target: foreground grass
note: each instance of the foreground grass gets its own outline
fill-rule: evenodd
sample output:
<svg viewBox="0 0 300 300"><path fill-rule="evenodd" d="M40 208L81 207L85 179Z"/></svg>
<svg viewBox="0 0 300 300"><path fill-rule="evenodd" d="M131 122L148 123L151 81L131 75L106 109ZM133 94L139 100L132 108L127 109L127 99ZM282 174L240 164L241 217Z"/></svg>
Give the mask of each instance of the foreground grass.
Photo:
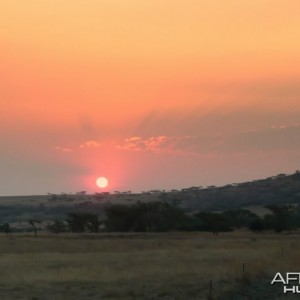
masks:
<svg viewBox="0 0 300 300"><path fill-rule="evenodd" d="M297 239L298 235L256 234L245 232L232 232L215 236L204 233L135 234L95 235L42 235L36 238L29 236L18 235L9 239L4 235L0 236L0 299L67 299L193 299L225 299L227 294L244 284L248 285L261 276L272 274L280 270L300 271L300 263ZM261 284L269 285L270 281Z"/></svg>

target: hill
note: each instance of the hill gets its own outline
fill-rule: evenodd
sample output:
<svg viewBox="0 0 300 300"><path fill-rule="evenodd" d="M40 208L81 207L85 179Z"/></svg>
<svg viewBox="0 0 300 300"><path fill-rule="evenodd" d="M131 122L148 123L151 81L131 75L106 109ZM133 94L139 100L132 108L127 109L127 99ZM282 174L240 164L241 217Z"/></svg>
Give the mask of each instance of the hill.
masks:
<svg viewBox="0 0 300 300"><path fill-rule="evenodd" d="M281 174L264 179L241 183L228 185L220 187L211 186L206 188L196 187L192 187L178 191L173 191L161 194L161 198L166 201L170 201L173 199L177 199L185 209L192 211L206 210L211 211L234 209L242 208L246 206L263 206L273 204L283 204L300 203L300 172L298 171L291 175Z"/></svg>
<svg viewBox="0 0 300 300"><path fill-rule="evenodd" d="M300 172L297 171L292 175L280 174L264 179L236 184L232 184L220 187L210 186L206 188L196 187L185 188L181 190L163 191L151 191L139 194L125 193L114 194L104 193L100 193L89 195L82 192L75 194L62 194L58 195L52 194L40 196L30 196L0 197L0 223L9 223L16 227L28 227L28 220L33 219L41 220L45 223L55 220L64 219L68 213L83 211L97 214L101 219L104 215L104 210L106 206L113 204L132 204L138 201L142 202L155 201L164 201L170 203L179 203L179 207L190 213L202 211L221 211L235 209L253 207L250 210L259 215L268 214L268 210L263 211L264 205L277 204L300 204Z"/></svg>

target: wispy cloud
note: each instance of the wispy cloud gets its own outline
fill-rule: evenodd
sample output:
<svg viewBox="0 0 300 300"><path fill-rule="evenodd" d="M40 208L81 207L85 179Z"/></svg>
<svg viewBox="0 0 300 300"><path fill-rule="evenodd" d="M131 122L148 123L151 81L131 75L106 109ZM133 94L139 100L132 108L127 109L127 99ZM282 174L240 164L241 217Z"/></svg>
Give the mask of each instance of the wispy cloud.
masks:
<svg viewBox="0 0 300 300"><path fill-rule="evenodd" d="M241 130L237 132L217 133L208 132L196 135L182 135L174 136L160 135L147 137L139 136L132 136L118 142L109 140L98 141L94 140L88 140L80 144L76 147L66 147L58 146L54 149L61 152L72 152L87 149L93 149L97 151L116 149L120 151L135 152L148 152L156 154L185 155L197 155L235 153L245 153L253 151L275 151L281 149L285 150L289 149L291 150L300 148L300 124L279 123L271 126L258 129L256 128L248 130Z"/></svg>
<svg viewBox="0 0 300 300"><path fill-rule="evenodd" d="M287 124L273 125L270 127L273 129L284 129L293 127L297 127L300 126L300 124L298 123L297 123L290 125L291 124Z"/></svg>
<svg viewBox="0 0 300 300"><path fill-rule="evenodd" d="M143 138L138 136L134 136L126 139L117 145L117 149L128 151L136 151L143 152L147 151L160 154L163 153L167 153L177 155L192 155L212 153L237 153L256 151L275 151L279 149L300 149L300 124L287 125L281 124L259 129L255 129L228 134L214 134L210 133L206 134L189 136L190 135L180 136L154 136L147 138Z"/></svg>
<svg viewBox="0 0 300 300"><path fill-rule="evenodd" d="M274 125L270 127L258 130L253 131L249 131L243 132L229 136L225 139L223 150L232 152L239 151L249 151L253 150L268 151L272 151L280 149L287 150L300 149L300 125L296 124L291 125L285 124L279 125Z"/></svg>
<svg viewBox="0 0 300 300"><path fill-rule="evenodd" d="M62 152L67 152L65 153L69 152L72 152L73 150L71 148L65 147L56 146L55 149L56 150Z"/></svg>
<svg viewBox="0 0 300 300"><path fill-rule="evenodd" d="M128 151L148 151L156 153L167 153L176 155L181 154L188 154L186 155L195 154L198 152L206 152L212 149L212 145L221 144L223 140L219 137L201 136L175 136L169 137L161 135L162 136L154 136L147 138L138 137L136 136L125 139L123 143L117 145L117 149Z"/></svg>
<svg viewBox="0 0 300 300"><path fill-rule="evenodd" d="M132 136L134 137L126 138L123 143L117 145L117 149L119 149L129 151L144 151L161 152L163 149L166 150L170 144L171 139L164 136L159 136L146 138L142 138L137 136Z"/></svg>
<svg viewBox="0 0 300 300"><path fill-rule="evenodd" d="M78 147L83 148L97 148L101 146L100 143L94 140L89 140L79 145L81 146Z"/></svg>

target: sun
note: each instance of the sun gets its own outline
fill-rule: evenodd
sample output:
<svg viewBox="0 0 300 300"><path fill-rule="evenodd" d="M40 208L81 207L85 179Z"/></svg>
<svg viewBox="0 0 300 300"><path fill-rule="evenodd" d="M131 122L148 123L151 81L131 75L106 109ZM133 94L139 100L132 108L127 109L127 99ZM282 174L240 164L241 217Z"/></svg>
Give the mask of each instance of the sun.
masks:
<svg viewBox="0 0 300 300"><path fill-rule="evenodd" d="M104 177L99 177L96 179L96 183L99 188L104 188L108 186L108 179Z"/></svg>

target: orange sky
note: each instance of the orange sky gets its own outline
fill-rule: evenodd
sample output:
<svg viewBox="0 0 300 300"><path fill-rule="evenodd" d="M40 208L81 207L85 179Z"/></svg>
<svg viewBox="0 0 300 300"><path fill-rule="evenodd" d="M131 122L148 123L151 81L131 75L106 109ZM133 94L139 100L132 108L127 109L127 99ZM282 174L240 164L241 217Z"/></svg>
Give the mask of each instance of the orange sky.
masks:
<svg viewBox="0 0 300 300"><path fill-rule="evenodd" d="M0 19L0 147L0 195L74 191L83 190L96 191L95 177L102 175L110 179L110 190L142 190L156 188L180 188L193 185L222 184L258 178L282 172L292 172L299 167L299 148L300 76L300 4L298 0L207 1L191 0L182 1L92 0L16 0L1 2Z"/></svg>

